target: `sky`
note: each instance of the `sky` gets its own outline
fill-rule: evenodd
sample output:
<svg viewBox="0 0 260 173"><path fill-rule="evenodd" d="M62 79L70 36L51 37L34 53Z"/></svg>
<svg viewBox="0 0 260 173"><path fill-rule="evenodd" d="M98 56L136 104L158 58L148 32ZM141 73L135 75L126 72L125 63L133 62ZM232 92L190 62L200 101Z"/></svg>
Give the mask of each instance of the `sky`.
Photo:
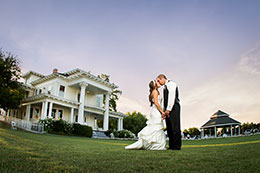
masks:
<svg viewBox="0 0 260 173"><path fill-rule="evenodd" d="M170 79L176 82L179 87L181 103L181 128L200 127L209 120L210 116L218 110L226 112L233 118L241 122L260 122L260 1L256 0L245 1L241 0L215 0L210 1L196 0L182 1L166 0L76 0L0 0L0 48L4 51L13 52L21 62L22 72L25 73L30 70L46 75L50 74L55 67L61 72L65 72L78 68L88 71L95 75L103 73L110 75L111 82L117 84L122 93L118 102L118 110L124 113L135 111L148 115L150 110L148 98L149 90L148 85L150 81L155 79L158 74L163 73Z"/></svg>

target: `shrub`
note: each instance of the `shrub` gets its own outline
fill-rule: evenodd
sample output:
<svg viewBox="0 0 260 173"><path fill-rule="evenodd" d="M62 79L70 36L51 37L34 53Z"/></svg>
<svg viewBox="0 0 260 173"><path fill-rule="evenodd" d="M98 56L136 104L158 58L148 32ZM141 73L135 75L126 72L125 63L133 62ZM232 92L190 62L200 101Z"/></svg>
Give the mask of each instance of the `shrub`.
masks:
<svg viewBox="0 0 260 173"><path fill-rule="evenodd" d="M92 127L86 126L87 125L83 125L76 123L74 123L73 126L73 134L79 136L92 137L92 133L93 133Z"/></svg>
<svg viewBox="0 0 260 173"><path fill-rule="evenodd" d="M127 130L123 130L119 131L119 138L133 138L134 137L132 132L131 132Z"/></svg>
<svg viewBox="0 0 260 173"><path fill-rule="evenodd" d="M114 132L114 130L110 130L112 129L108 130L105 132L104 132L106 136L111 137L110 134Z"/></svg>
<svg viewBox="0 0 260 173"><path fill-rule="evenodd" d="M73 125L61 119L59 120L45 119L47 120L40 120L39 123L44 124L44 130L49 133L62 134L64 134L71 135L71 134L79 136L92 137L92 128L88 126L84 125L81 125L77 123L74 123Z"/></svg>
<svg viewBox="0 0 260 173"><path fill-rule="evenodd" d="M67 134L72 134L73 128L71 124L61 119L59 120L45 119L47 120L41 120L38 122L44 124L44 130L49 133Z"/></svg>
<svg viewBox="0 0 260 173"><path fill-rule="evenodd" d="M43 120L40 120L39 123L44 125L44 131L48 132L52 131L53 125L53 120L51 119L47 119Z"/></svg>
<svg viewBox="0 0 260 173"><path fill-rule="evenodd" d="M134 136L132 132L127 130L115 131L117 130L109 130L105 132L106 135L110 137L111 137L110 134L113 133L114 137L119 138L133 138Z"/></svg>

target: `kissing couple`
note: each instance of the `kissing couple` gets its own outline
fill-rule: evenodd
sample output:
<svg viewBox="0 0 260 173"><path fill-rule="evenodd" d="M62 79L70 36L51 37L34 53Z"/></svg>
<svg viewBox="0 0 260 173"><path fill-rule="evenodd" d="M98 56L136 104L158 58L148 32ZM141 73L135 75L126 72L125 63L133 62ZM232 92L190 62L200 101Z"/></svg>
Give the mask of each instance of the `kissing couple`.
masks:
<svg viewBox="0 0 260 173"><path fill-rule="evenodd" d="M179 92L176 83L171 80L168 80L164 73L157 76L156 80L150 82L149 85L150 90L149 99L151 105L151 109L150 116L146 123L147 124L138 134L138 141L132 144L125 147L125 149L135 149L158 150L167 150L165 149L174 150L181 150L181 141L180 118L180 107ZM163 123L164 119L166 122L166 126L169 139L169 148L166 148L166 136L163 129L164 128ZM158 89L162 86L163 88L163 97Z"/></svg>

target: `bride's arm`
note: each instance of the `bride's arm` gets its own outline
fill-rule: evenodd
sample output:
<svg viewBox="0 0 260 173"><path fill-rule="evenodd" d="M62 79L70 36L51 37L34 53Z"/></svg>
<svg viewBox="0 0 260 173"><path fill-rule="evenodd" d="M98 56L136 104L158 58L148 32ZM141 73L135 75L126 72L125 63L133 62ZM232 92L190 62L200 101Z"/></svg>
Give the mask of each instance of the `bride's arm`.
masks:
<svg viewBox="0 0 260 173"><path fill-rule="evenodd" d="M158 91L154 90L153 91L152 96L153 94L154 103L157 108L161 114L165 114L164 113L158 101L158 93L159 95Z"/></svg>

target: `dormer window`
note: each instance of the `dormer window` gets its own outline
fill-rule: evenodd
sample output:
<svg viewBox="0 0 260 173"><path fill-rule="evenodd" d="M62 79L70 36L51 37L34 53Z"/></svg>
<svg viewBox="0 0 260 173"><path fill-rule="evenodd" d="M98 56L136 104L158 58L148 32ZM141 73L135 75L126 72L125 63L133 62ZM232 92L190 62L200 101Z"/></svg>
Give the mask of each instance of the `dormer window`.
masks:
<svg viewBox="0 0 260 173"><path fill-rule="evenodd" d="M52 87L50 85L48 88L48 94L51 94L51 91Z"/></svg>
<svg viewBox="0 0 260 173"><path fill-rule="evenodd" d="M60 97L64 97L65 87L66 86L60 85L59 91L59 95Z"/></svg>

